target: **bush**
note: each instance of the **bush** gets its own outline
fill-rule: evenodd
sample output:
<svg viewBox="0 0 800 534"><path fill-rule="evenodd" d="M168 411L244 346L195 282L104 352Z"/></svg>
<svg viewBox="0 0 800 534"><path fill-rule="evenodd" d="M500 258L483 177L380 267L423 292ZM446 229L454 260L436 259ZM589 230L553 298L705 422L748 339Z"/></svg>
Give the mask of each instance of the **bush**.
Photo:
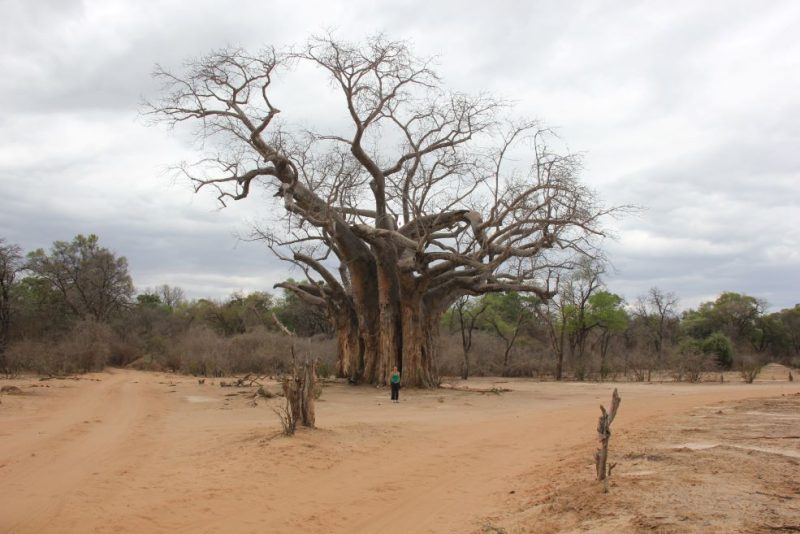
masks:
<svg viewBox="0 0 800 534"><path fill-rule="evenodd" d="M704 353L714 355L717 363L721 369L728 370L732 367L734 352L733 344L729 338L720 332L714 332L702 341L701 347Z"/></svg>
<svg viewBox="0 0 800 534"><path fill-rule="evenodd" d="M763 360L758 355L749 354L741 357L738 362L739 371L744 381L749 384L753 383L763 367Z"/></svg>
<svg viewBox="0 0 800 534"><path fill-rule="evenodd" d="M692 338L687 338L681 342L677 352L673 357L671 363L671 367L673 371L673 375L676 381L686 381L694 383L699 382L702 376L703 372L713 370L716 364L707 353L703 351L702 343Z"/></svg>
<svg viewBox="0 0 800 534"><path fill-rule="evenodd" d="M229 372L226 367L225 340L208 327L202 326L191 328L186 332L176 338L175 342L167 351L168 368L180 365L176 370L197 376L221 376Z"/></svg>
<svg viewBox="0 0 800 534"><path fill-rule="evenodd" d="M51 367L43 361L48 358L52 352L48 343L41 341L24 339L10 345L6 352L6 363L8 373L13 376L24 370L39 372L42 367Z"/></svg>
<svg viewBox="0 0 800 534"><path fill-rule="evenodd" d="M128 364L126 367L131 369L143 371L151 371L160 372L164 370L161 364L150 355L145 355Z"/></svg>
<svg viewBox="0 0 800 534"><path fill-rule="evenodd" d="M164 355L159 357L165 367L189 374L204 376L221 376L247 373L262 374L282 374L290 371L293 345L298 358L317 358L322 369L333 369L336 356L335 343L330 339L309 339L293 337L263 329L258 329L228 337L221 336L207 326L191 327L187 332L177 337Z"/></svg>
<svg viewBox="0 0 800 534"><path fill-rule="evenodd" d="M316 370L318 378L327 378L334 374L332 370L334 368L326 362L320 362L317 366Z"/></svg>
<svg viewBox="0 0 800 534"><path fill-rule="evenodd" d="M69 374L102 370L111 357L113 344L117 339L108 325L91 321L78 321L69 332L56 341L22 340L10 346L7 352L8 366L16 372L27 370L46 375Z"/></svg>
<svg viewBox="0 0 800 534"><path fill-rule="evenodd" d="M110 348L110 357L108 361L109 365L124 367L129 365L135 361L141 359L142 352L141 349L132 343L121 340L117 338L112 341Z"/></svg>

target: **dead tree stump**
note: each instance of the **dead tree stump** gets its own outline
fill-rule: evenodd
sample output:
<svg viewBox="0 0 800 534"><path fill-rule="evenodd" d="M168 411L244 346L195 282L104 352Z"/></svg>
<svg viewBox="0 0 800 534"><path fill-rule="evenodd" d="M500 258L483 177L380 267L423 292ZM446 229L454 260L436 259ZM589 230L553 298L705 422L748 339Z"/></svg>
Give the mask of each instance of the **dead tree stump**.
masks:
<svg viewBox="0 0 800 534"><path fill-rule="evenodd" d="M300 366L293 366L291 375L284 378L282 384L283 391L288 404L288 414L291 419L292 427L298 422L302 425L311 428L315 428L315 399L314 392L316 384L316 360L304 363Z"/></svg>
<svg viewBox="0 0 800 534"><path fill-rule="evenodd" d="M621 399L615 387L612 397L612 403L609 413L602 404L600 407L602 414L599 419L597 427L599 446L594 456L596 464L597 480L604 482L604 492L608 492L608 485L607 480L616 464L608 465L608 446L611 433L610 427L616 415Z"/></svg>

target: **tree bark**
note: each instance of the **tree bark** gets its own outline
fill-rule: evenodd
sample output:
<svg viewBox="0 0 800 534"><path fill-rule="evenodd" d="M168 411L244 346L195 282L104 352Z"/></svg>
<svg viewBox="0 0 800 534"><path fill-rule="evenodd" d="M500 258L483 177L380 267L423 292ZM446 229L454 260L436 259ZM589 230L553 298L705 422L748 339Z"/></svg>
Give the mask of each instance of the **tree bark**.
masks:
<svg viewBox="0 0 800 534"><path fill-rule="evenodd" d="M295 365L292 370L292 374L283 379L282 388L289 407L287 415L289 419L285 430L287 434L293 433L297 422L309 428L315 428L315 397L314 393L316 382L316 361L306 362L299 367Z"/></svg>
<svg viewBox="0 0 800 534"><path fill-rule="evenodd" d="M360 367L360 362L363 362L363 345L359 331L358 319L351 307L347 306L331 311L337 335L337 376L357 380L363 372L363 366Z"/></svg>
<svg viewBox="0 0 800 534"><path fill-rule="evenodd" d="M597 480L604 481L604 491L607 491L607 482L605 482L615 464L607 467L608 453L608 447L611 434L610 427L616 415L621 400L615 387L612 396L612 404L609 412L607 412L604 406L600 406L602 414L599 419L597 427L599 446L594 456L596 464Z"/></svg>
<svg viewBox="0 0 800 534"><path fill-rule="evenodd" d="M377 298L364 301L365 305L357 315L353 306L347 305L328 308L337 331L337 374L356 383L363 383L387 384L393 367L397 366L401 373L401 384L410 386L433 387L438 383L434 368L437 329L441 308L424 303L424 295L413 278L405 279L398 273L378 262L375 266L375 272L368 280L354 279L352 285L368 288L373 281Z"/></svg>
<svg viewBox="0 0 800 534"><path fill-rule="evenodd" d="M401 372L401 384L405 386L434 387L439 383L435 372L434 363L436 356L436 338L438 334L438 322L441 315L441 308L425 300L425 286L420 284L412 276L400 278L400 300L401 354L397 356L400 363L398 367Z"/></svg>
<svg viewBox="0 0 800 534"><path fill-rule="evenodd" d="M402 375L403 364L402 359L402 334L403 326L400 311L400 301L399 284L396 269L396 255L388 250L380 259L377 266L378 290L378 329L379 347L373 374L368 378L371 383L388 384L393 367L397 366Z"/></svg>

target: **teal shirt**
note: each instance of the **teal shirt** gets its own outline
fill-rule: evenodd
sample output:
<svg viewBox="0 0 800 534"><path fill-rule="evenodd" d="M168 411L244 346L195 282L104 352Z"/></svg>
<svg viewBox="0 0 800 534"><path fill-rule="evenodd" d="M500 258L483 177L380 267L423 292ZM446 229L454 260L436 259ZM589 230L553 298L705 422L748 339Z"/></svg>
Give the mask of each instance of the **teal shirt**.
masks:
<svg viewBox="0 0 800 534"><path fill-rule="evenodd" d="M391 383L396 384L398 384L400 381L400 374L398 373L392 373L391 378Z"/></svg>

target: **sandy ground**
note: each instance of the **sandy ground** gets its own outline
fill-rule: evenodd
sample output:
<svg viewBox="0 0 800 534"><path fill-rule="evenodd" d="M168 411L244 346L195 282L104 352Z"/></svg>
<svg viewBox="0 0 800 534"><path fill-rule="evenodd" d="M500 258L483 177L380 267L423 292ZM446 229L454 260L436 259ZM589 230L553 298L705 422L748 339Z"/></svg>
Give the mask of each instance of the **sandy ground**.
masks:
<svg viewBox="0 0 800 534"><path fill-rule="evenodd" d="M780 487L758 483L756 468L748 464L746 489L732 474L714 478L726 462L771 464L768 477L798 479L798 441L775 435L798 435L799 382L786 382L782 372L753 384L557 384L511 379L493 384L512 390L498 395L451 390L401 391L401 404L390 403L387 389L327 384L317 405L317 431L302 430L293 439L279 436L279 421L271 409L280 399L251 401L252 389L223 388L185 376L114 370L74 380L0 379L0 385L18 385L24 395L3 395L0 407L0 532L391 532L700 531L740 524L745 532L796 523L797 482L785 481ZM718 499L747 497L758 506L779 506L776 515L750 525L684 515L673 506L665 513L660 499L700 499L704 496ZM608 403L614 386L619 387L622 403L612 437L612 461L618 462L608 496L593 481L592 454L599 403ZM734 413L743 425L763 424L742 449L723 445L737 436ZM492 380L469 380L470 387L491 387ZM791 399L776 409L776 399Z"/></svg>

